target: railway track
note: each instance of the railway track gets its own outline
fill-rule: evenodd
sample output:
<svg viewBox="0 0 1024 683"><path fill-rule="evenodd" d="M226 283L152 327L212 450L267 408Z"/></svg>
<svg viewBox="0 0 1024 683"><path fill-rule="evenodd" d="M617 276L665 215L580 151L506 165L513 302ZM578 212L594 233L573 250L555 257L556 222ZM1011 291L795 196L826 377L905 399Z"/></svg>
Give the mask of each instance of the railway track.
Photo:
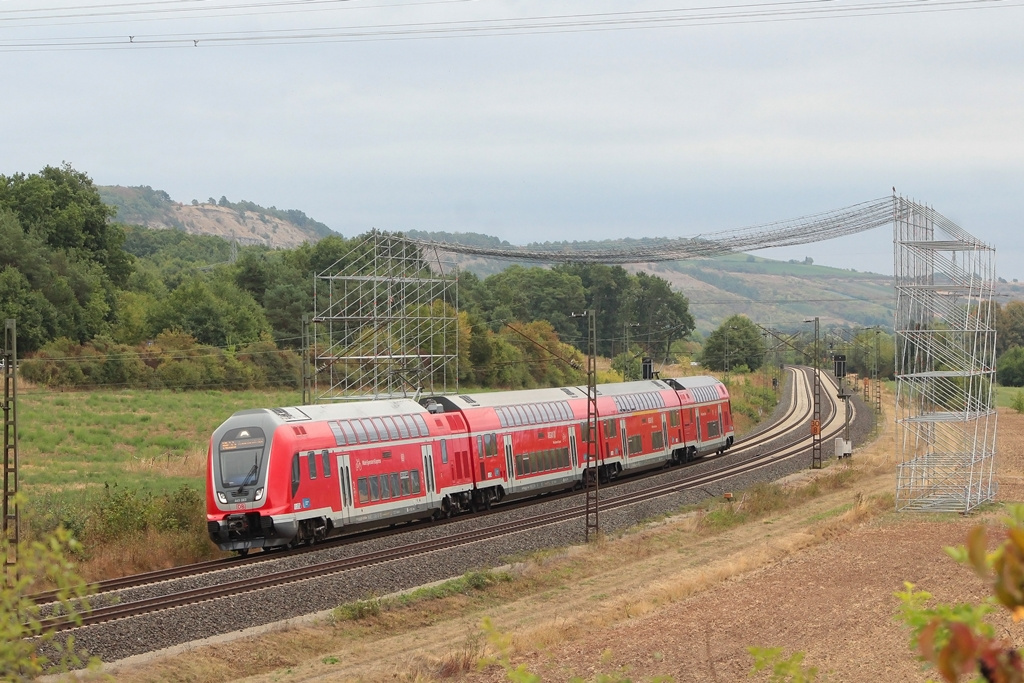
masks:
<svg viewBox="0 0 1024 683"><path fill-rule="evenodd" d="M406 544L397 547L290 569L269 572L262 576L223 581L211 586L170 593L166 595L99 607L83 617L80 625L58 615L45 621L46 625L61 631L92 625L302 581L444 550L578 519L584 510L581 504L562 510L534 515L519 520L452 534L441 538ZM806 452L808 448L806 426L811 414L810 380L805 369L791 369L793 399L787 412L769 429L757 435L757 440L738 444L724 455L704 459L698 462L728 461L710 471L688 474L684 468L679 479L647 488L641 491L616 495L601 498L600 509L603 513L689 489L699 489L724 478L751 471ZM284 557L287 553L262 553L242 559L230 558L105 581L99 584L99 591L110 592L135 586L243 566L257 562ZM834 385L821 393L829 398L830 405L822 432L823 440L835 436L843 429L834 397ZM296 549L301 552L321 550L321 546ZM773 444L765 450L765 442ZM39 600L48 596L40 593ZM466 518L445 521L456 522Z"/></svg>

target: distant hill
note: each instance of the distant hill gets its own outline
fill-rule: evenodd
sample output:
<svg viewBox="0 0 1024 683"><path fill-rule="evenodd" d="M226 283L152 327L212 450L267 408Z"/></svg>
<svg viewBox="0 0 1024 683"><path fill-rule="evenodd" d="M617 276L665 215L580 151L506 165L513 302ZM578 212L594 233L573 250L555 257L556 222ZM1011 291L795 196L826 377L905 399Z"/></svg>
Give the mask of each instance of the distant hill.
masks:
<svg viewBox="0 0 1024 683"><path fill-rule="evenodd" d="M306 216L302 211L262 207L250 201L230 202L223 198L218 202L183 204L173 201L166 192L148 187L98 186L102 201L117 208L115 221L157 229L178 229L194 234L215 235L244 244L255 244L284 248L293 248L305 242L313 242L335 233L327 226Z"/></svg>
<svg viewBox="0 0 1024 683"><path fill-rule="evenodd" d="M626 269L632 272L643 271L662 277L690 299L690 311L696 321L697 331L706 334L731 315L741 313L762 324L781 325L786 330L800 326L805 319L819 317L823 326L867 327L877 325L890 329L893 323L895 306L892 278L888 276L813 265L812 260L784 262L742 254L732 254L713 258L627 265ZM615 241L531 244L526 246L556 250L573 248L592 250L630 247L653 246L665 240L628 238ZM508 246L507 242L483 234L409 231L409 237L461 243L478 246ZM460 267L483 277L505 269L512 261L460 255L455 258Z"/></svg>

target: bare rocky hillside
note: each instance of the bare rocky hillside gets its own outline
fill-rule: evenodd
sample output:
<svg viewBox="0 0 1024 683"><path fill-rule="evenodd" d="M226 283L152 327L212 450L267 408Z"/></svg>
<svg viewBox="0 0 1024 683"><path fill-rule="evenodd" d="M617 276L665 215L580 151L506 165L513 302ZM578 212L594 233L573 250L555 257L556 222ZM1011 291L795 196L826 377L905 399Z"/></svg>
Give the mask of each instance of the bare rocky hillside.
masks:
<svg viewBox="0 0 1024 683"><path fill-rule="evenodd" d="M99 191L104 202L117 208L115 221L157 229L179 229L193 234L214 235L243 244L258 244L276 248L293 248L305 242L314 242L331 233L328 227L307 217L303 212L296 210L280 210L275 207L266 208L247 201L233 203L223 199L218 203L210 202L183 204L172 200L166 192L145 187L100 186Z"/></svg>

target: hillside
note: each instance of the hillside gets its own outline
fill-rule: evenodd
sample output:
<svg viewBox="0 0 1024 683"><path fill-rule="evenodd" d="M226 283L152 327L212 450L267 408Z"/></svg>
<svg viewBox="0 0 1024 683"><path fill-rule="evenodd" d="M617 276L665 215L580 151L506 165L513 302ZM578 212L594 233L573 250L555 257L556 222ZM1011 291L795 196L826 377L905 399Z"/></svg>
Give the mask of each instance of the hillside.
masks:
<svg viewBox="0 0 1024 683"><path fill-rule="evenodd" d="M740 313L763 325L778 325L787 330L800 326L805 319L820 317L822 326L867 327L878 325L890 329L894 318L894 295L891 276L814 265L810 262L784 262L743 254L733 254L713 258L629 265L625 268L631 272L643 271L661 277L688 297L698 333L706 334L717 327L729 316ZM489 246L509 246L496 238L475 233L452 233L409 231L411 237ZM457 256L455 260L461 269L469 270L482 277L498 272L514 262L473 256ZM549 243L538 245L555 250L575 246L587 250L652 244L659 241L648 239L627 239L615 242Z"/></svg>
<svg viewBox="0 0 1024 683"><path fill-rule="evenodd" d="M262 245L277 248L294 248L305 242L313 242L333 233L327 226L314 220L297 210L280 210L275 207L266 208L245 200L233 204L223 197L218 203L212 200L202 203L183 204L172 200L166 192L147 187L98 186L102 201L117 208L116 218L118 222L158 229L177 229L193 234L214 235L246 245Z"/></svg>

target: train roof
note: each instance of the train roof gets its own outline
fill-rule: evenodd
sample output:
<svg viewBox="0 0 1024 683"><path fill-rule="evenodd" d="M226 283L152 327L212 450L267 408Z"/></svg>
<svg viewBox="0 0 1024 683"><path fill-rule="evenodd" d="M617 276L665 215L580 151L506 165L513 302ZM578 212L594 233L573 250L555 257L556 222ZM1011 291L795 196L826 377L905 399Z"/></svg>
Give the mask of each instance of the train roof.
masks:
<svg viewBox="0 0 1024 683"><path fill-rule="evenodd" d="M285 422L320 421L403 414L427 414L427 410L413 399L384 399L375 400L344 402L324 404L241 411L234 415L265 413L273 415Z"/></svg>
<svg viewBox="0 0 1024 683"><path fill-rule="evenodd" d="M669 378L664 381L678 389L689 389L698 387L715 386L722 384L720 380L712 376L685 376L687 377Z"/></svg>
<svg viewBox="0 0 1024 683"><path fill-rule="evenodd" d="M425 397L422 401L434 400L442 404L450 404L460 409L471 409L483 407L495 407L531 403L540 403L573 399L587 399L587 393L586 388L572 387L506 391Z"/></svg>
<svg viewBox="0 0 1024 683"><path fill-rule="evenodd" d="M597 390L598 396L619 396L659 391L672 390L671 386L660 380L643 380L637 381L603 384L597 385ZM586 396L586 389L585 387L580 389Z"/></svg>

